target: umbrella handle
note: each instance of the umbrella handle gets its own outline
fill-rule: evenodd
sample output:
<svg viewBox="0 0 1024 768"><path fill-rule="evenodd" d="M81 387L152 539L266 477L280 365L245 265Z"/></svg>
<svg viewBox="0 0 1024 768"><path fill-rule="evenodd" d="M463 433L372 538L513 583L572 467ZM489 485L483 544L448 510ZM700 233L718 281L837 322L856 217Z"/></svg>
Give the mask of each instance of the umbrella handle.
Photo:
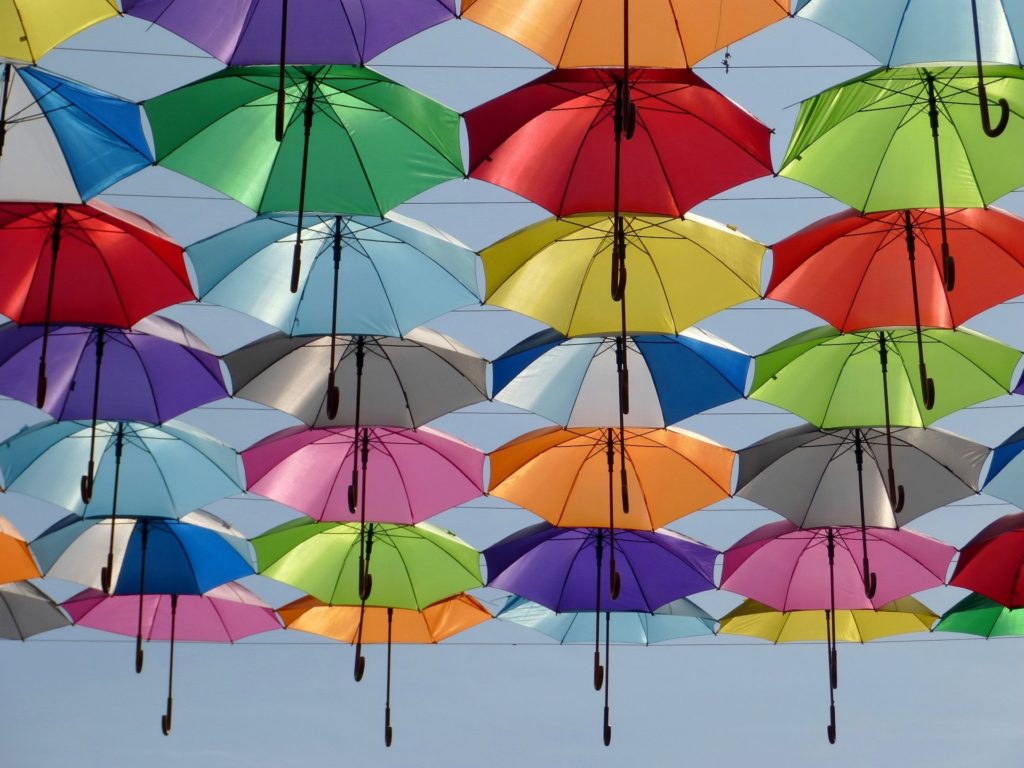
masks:
<svg viewBox="0 0 1024 768"><path fill-rule="evenodd" d="M335 382L335 373L332 369L328 376L326 407L327 419L334 420L337 416L340 404L340 389Z"/></svg>
<svg viewBox="0 0 1024 768"><path fill-rule="evenodd" d="M354 680L357 682L361 681L363 677L365 669L365 658L362 654L362 647L361 643L357 643L356 648L356 652L354 664Z"/></svg>
<svg viewBox="0 0 1024 768"><path fill-rule="evenodd" d="M94 462L90 460L87 474L81 476L80 483L80 490L83 503L90 504L93 493L93 484Z"/></svg>
<svg viewBox="0 0 1024 768"><path fill-rule="evenodd" d="M833 703L830 707L830 722L827 728L827 733L829 744L835 744L836 740L836 725L835 706Z"/></svg>
<svg viewBox="0 0 1024 768"><path fill-rule="evenodd" d="M611 745L612 729L609 720L609 706L605 705L603 719L603 742L606 747Z"/></svg>
<svg viewBox="0 0 1024 768"><path fill-rule="evenodd" d="M600 663L600 651L594 651L594 687L595 691L599 691L602 689L604 680L604 667Z"/></svg>
<svg viewBox="0 0 1024 768"><path fill-rule="evenodd" d="M385 709L385 717L384 738L385 746L389 748L392 744L393 738L393 730L391 724L391 709L389 705Z"/></svg>
<svg viewBox="0 0 1024 768"><path fill-rule="evenodd" d="M358 493L357 488L358 478L355 470L353 470L353 477L352 481L348 487L347 494L347 498L350 514L356 514L358 502Z"/></svg>
<svg viewBox="0 0 1024 768"><path fill-rule="evenodd" d="M955 287L956 277L955 260L950 251L948 243L944 242L941 247L942 255L945 288L947 292L953 292Z"/></svg>
<svg viewBox="0 0 1024 768"><path fill-rule="evenodd" d="M36 407L42 409L45 403L47 392L47 387L46 364L45 358L41 358L39 363L37 384L36 401Z"/></svg>
<svg viewBox="0 0 1024 768"><path fill-rule="evenodd" d="M372 591L373 582L372 575L368 570L362 561L360 565L359 592L361 602L366 602L369 598Z"/></svg>
<svg viewBox="0 0 1024 768"><path fill-rule="evenodd" d="M137 636L135 660L135 667L136 673L141 673L143 669L144 657L144 653L142 645L142 640L141 636Z"/></svg>
<svg viewBox="0 0 1024 768"><path fill-rule="evenodd" d="M621 577L619 571L615 568L613 562L610 577L610 595L612 600L618 599L621 589Z"/></svg>
<svg viewBox="0 0 1024 768"><path fill-rule="evenodd" d="M905 503L905 490L903 485L896 483L894 469L889 466L888 473L888 480L890 501L893 507L893 511L897 514L901 512Z"/></svg>
<svg viewBox="0 0 1024 768"><path fill-rule="evenodd" d="M996 103L1000 112L999 120L993 128L989 111L989 105L983 78L979 76L979 83L978 92L982 126L986 135L992 138L996 138L1002 134L1007 126L1010 115L1010 111L1008 101L1004 98L999 98Z"/></svg>
<svg viewBox="0 0 1024 768"><path fill-rule="evenodd" d="M935 402L935 385L934 380L927 375L927 369L925 363L921 362L919 365L919 372L921 381L922 391L925 406L927 410L933 410Z"/></svg>
<svg viewBox="0 0 1024 768"><path fill-rule="evenodd" d="M866 574L864 583L865 589L865 596L870 600L874 598L877 588L877 574L868 570L866 560L864 564Z"/></svg>
<svg viewBox="0 0 1024 768"><path fill-rule="evenodd" d="M162 731L165 736L170 734L172 722L173 697L168 696L166 705L167 707L165 714L161 716L161 725Z"/></svg>
<svg viewBox="0 0 1024 768"><path fill-rule="evenodd" d="M100 579L102 591L109 595L111 590L111 586L113 565L113 558L111 553L108 553L106 565L101 567Z"/></svg>
<svg viewBox="0 0 1024 768"><path fill-rule="evenodd" d="M290 282L290 292L294 294L298 292L300 274L301 272L301 257L302 245L301 240L297 239L294 245L291 275Z"/></svg>
<svg viewBox="0 0 1024 768"><path fill-rule="evenodd" d="M623 414L628 414L630 410L629 397L629 370L624 368L619 371L618 379L621 408Z"/></svg>
<svg viewBox="0 0 1024 768"><path fill-rule="evenodd" d="M837 649L833 647L829 653L829 660L830 682L832 689L834 690L838 688L838 658Z"/></svg>

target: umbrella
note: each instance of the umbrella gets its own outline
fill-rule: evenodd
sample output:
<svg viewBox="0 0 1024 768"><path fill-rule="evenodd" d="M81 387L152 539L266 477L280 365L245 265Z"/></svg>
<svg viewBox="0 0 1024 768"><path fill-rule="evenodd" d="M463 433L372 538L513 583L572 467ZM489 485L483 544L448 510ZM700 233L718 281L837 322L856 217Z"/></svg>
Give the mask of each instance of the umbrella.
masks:
<svg viewBox="0 0 1024 768"><path fill-rule="evenodd" d="M1006 151L1024 138L1024 122L1010 120L1000 141L989 141L977 117L979 72L972 67L932 65L925 67L885 68L873 71L821 93L802 104L795 131L779 174L815 187L861 211L938 207L944 283L951 292L955 284L955 263L948 244L945 207L982 207L1019 186L1024 180L1024 162ZM1024 74L1019 67L994 66L983 69L991 94L1017 104L1024 98Z"/></svg>
<svg viewBox="0 0 1024 768"><path fill-rule="evenodd" d="M278 143L268 129L274 118L279 69L275 67L230 68L144 103L152 127L158 163L229 195L259 213L297 210L290 289L296 293L300 276L304 212L309 211L380 215L434 185L463 175L459 135L459 116L447 108L368 69L348 66L290 66L280 70L286 79L284 135Z"/></svg>
<svg viewBox="0 0 1024 768"><path fill-rule="evenodd" d="M818 327L789 338L756 357L754 378L749 396L786 409L822 428L880 425L925 426L957 410L1008 393L1021 353L981 334L967 330L922 330L923 344L929 353L931 377L942 385L922 387L918 341L915 329L891 328L841 334L829 327Z"/></svg>
<svg viewBox="0 0 1024 768"><path fill-rule="evenodd" d="M602 565L607 529L595 528L556 528L544 522L516 532L484 550L488 572L488 585L522 596L558 613L569 611L592 611L595 616L594 688L604 688L603 738L606 746L611 742L610 697L609 617L606 612L605 658L602 666L600 651L601 594L612 586L612 569L603 570ZM650 613L673 600L714 587L714 566L716 551L680 534L665 530L654 532L622 530L607 544L627 566L621 571L620 588L611 600L616 611L642 611Z"/></svg>
<svg viewBox="0 0 1024 768"><path fill-rule="evenodd" d="M141 594L137 596L110 596L94 589L85 589L61 604L77 625L130 636L137 633L136 612L140 610L142 617L142 635L147 641L162 640L170 642L167 708L161 719L163 735L169 735L172 726L174 654L176 641L233 642L253 634L281 629L281 623L274 610L241 584L229 581L202 594Z"/></svg>
<svg viewBox="0 0 1024 768"><path fill-rule="evenodd" d="M60 607L44 593L28 581L0 584L0 638L12 640L24 640L31 636L70 625L71 621Z"/></svg>
<svg viewBox="0 0 1024 768"><path fill-rule="evenodd" d="M483 359L447 335L421 327L400 338L385 336L286 336L275 334L228 354L225 359L237 397L252 400L291 414L314 427L361 423L415 428L458 409L487 399L487 364ZM323 371L328 370L328 385L338 391L335 400L323 386ZM364 377L369 385L363 388Z"/></svg>
<svg viewBox="0 0 1024 768"><path fill-rule="evenodd" d="M1024 512L1016 512L997 519L972 538L961 550L956 567L949 581L950 585L964 588L985 596L1004 606L1012 608L1024 607Z"/></svg>
<svg viewBox="0 0 1024 768"><path fill-rule="evenodd" d="M66 203L78 203L93 197L127 176L151 164L153 159L143 131L140 110L135 104L33 67L21 67L0 63L0 198L7 200L47 200Z"/></svg>
<svg viewBox="0 0 1024 768"><path fill-rule="evenodd" d="M41 577L39 569L24 539L12 523L4 517L0 516L0 584L22 581Z"/></svg>
<svg viewBox="0 0 1024 768"><path fill-rule="evenodd" d="M35 0L0 0L0 58L29 62L34 62L60 43L81 31L101 21L115 16L119 13L116 0L63 0L42 3Z"/></svg>
<svg viewBox="0 0 1024 768"><path fill-rule="evenodd" d="M229 581L255 573L248 539L225 522L206 512L197 511L184 516L179 520L138 516L128 517L83 519L73 514L55 523L32 542L31 547L47 577L77 582L112 595L199 595ZM144 601L131 601L138 610L135 667L141 673L143 662L142 642L144 618ZM98 564L107 552L108 537L114 540L115 558L105 580L96 578Z"/></svg>
<svg viewBox="0 0 1024 768"><path fill-rule="evenodd" d="M1005 500L1018 507L1024 506L1024 490L1019 469L1022 459L1020 455L1024 448L1024 428L1011 435L993 449L992 458L987 470L983 488L986 494ZM1014 391L1020 395L1021 384Z"/></svg>
<svg viewBox="0 0 1024 768"><path fill-rule="evenodd" d="M938 623L933 627L933 631L956 632L980 636L986 638L1016 636L1024 635L1024 612L1019 608L1008 608L980 594L970 594L944 613Z"/></svg>
<svg viewBox="0 0 1024 768"><path fill-rule="evenodd" d="M881 606L875 610L807 610L780 612L752 600L747 600L721 619L720 633L762 638L776 643L826 640L829 660L830 694L830 721L827 732L830 743L836 743L836 722L834 692L838 683L836 642L843 641L864 643L871 640L904 634L928 631L937 616L924 605L912 597L904 597Z"/></svg>
<svg viewBox="0 0 1024 768"><path fill-rule="evenodd" d="M280 608L278 612L288 629L298 630L350 643L387 643L387 664L384 738L386 746L391 746L393 735L391 720L392 643L436 643L491 619L491 613L470 595L463 593L445 599L419 610L385 607L331 606L311 597L301 598Z"/></svg>
<svg viewBox="0 0 1024 768"><path fill-rule="evenodd" d="M453 534L426 523L411 525L367 523L365 536L359 523L318 522L301 518L280 525L253 539L260 573L300 589L330 605L358 605L364 615L367 605L418 610L464 590L482 585L478 552ZM357 636L354 675L360 681L365 667L361 638ZM373 573L363 569L360 556L364 549L367 561L375 545L377 550Z"/></svg>
<svg viewBox="0 0 1024 768"><path fill-rule="evenodd" d="M0 203L0 251L6 253L0 291L0 312L20 324L42 323L44 327L35 404L41 408L47 397L46 352L51 323L90 323L128 328L144 317L177 302L194 299L182 250L146 219L97 202L91 205L72 205L44 203Z"/></svg>
<svg viewBox="0 0 1024 768"><path fill-rule="evenodd" d="M566 339L554 331L540 331L506 352L492 363L495 399L533 412L559 424L570 426L611 423L617 418L617 405L606 398L606 393L616 391L617 364L620 345L617 337L603 336ZM626 421L627 426L668 426L706 410L743 397L750 358L724 341L698 329L689 329L678 335L627 336L626 349L633 393Z"/></svg>
<svg viewBox="0 0 1024 768"><path fill-rule="evenodd" d="M789 3L784 0L713 0L696 4L678 0L661 0L635 3L631 13L629 0L550 0L544 3L523 3L516 0L463 0L462 11L464 17L512 38L558 67L621 66L623 62L623 39L628 40L633 64L652 67L691 68L712 53L787 16Z"/></svg>

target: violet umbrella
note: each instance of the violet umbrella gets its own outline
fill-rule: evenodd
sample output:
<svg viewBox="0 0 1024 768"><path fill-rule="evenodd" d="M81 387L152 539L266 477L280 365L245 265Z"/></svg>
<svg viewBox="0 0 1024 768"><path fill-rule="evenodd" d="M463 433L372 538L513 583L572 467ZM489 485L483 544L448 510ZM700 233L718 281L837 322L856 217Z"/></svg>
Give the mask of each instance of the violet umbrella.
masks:
<svg viewBox="0 0 1024 768"><path fill-rule="evenodd" d="M187 641L233 643L250 635L279 629L283 626L275 611L249 590L237 582L227 582L201 595L158 594L111 596L91 588L78 593L61 604L77 625L134 637L138 627L137 622L140 609L142 613L142 635L146 641L158 640L169 641L168 691L165 714L160 718L163 735L169 735L172 726L174 654L176 641Z"/></svg>
<svg viewBox="0 0 1024 768"><path fill-rule="evenodd" d="M614 611L640 611L651 613L674 600L714 587L714 565L719 552L684 536L664 529L653 531L618 530L611 539L608 528L558 528L544 522L516 531L484 551L488 572L488 586L503 589L529 599L554 611L591 611L595 613L594 687L605 691L603 736L606 747L611 742L609 698L610 649L608 629L609 613L606 609L605 656L603 667L600 656L600 623L602 592L610 592L610 569L602 568L605 545L614 546L617 560L624 564L620 571L620 590L612 602Z"/></svg>

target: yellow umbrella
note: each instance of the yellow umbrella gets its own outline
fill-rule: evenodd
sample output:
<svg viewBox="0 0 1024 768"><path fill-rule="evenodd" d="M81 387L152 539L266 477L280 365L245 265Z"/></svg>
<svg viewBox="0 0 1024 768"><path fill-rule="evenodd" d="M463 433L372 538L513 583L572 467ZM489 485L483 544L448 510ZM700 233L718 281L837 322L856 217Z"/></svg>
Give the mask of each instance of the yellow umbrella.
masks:
<svg viewBox="0 0 1024 768"><path fill-rule="evenodd" d="M765 246L717 222L687 213L683 219L654 216L625 216L626 260L628 266L626 332L631 334L652 333L679 333L704 318L730 306L759 297L761 268ZM609 287L615 218L607 214L587 214L540 222L502 240L482 252L487 287L486 302L535 318L568 336L621 334L622 330L621 304L612 298Z"/></svg>
<svg viewBox="0 0 1024 768"><path fill-rule="evenodd" d="M120 14L115 0L0 0L0 58L33 63L64 40L101 21Z"/></svg>
<svg viewBox="0 0 1024 768"><path fill-rule="evenodd" d="M628 11L630 64L647 67L691 68L708 55L787 16L789 4L784 0L635 0L629 10L629 0L463 0L463 16L515 40L558 67L621 66L623 62L624 20Z"/></svg>
<svg viewBox="0 0 1024 768"><path fill-rule="evenodd" d="M0 584L25 580L42 577L37 564L24 539L14 526L5 517L0 517Z"/></svg>

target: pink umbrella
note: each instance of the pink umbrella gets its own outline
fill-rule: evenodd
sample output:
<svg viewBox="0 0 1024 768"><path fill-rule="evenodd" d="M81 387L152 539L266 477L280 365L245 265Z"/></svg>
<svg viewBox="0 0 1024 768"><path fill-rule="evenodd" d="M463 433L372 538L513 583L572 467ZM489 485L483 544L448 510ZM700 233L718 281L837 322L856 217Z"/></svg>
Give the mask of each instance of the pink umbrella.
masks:
<svg viewBox="0 0 1024 768"><path fill-rule="evenodd" d="M201 595L172 595L154 594L142 595L143 636L148 640L165 640L170 642L170 654L167 709L161 720L163 734L168 735L171 728L173 697L174 645L176 640L232 643L246 636L282 628L282 624L275 611L249 590L236 582L228 582ZM140 595L108 596L102 591L89 588L69 598L62 606L77 625L135 637L138 628Z"/></svg>

